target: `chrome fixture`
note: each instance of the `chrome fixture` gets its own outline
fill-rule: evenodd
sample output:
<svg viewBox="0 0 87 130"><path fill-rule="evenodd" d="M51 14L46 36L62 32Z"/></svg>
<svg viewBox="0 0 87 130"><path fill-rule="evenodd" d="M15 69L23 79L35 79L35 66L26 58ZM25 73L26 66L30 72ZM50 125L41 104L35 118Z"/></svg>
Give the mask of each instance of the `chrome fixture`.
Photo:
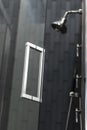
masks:
<svg viewBox="0 0 87 130"><path fill-rule="evenodd" d="M82 78L81 74L80 77L77 73L76 75L76 88L78 88L78 83L80 78L81 79Z"/></svg>
<svg viewBox="0 0 87 130"><path fill-rule="evenodd" d="M80 49L82 46L82 45L77 44L76 47L76 56L79 57L79 53Z"/></svg>
<svg viewBox="0 0 87 130"><path fill-rule="evenodd" d="M79 121L79 114L81 114L81 109L80 111L77 107L75 110L75 116L76 114L75 119L77 124Z"/></svg>
<svg viewBox="0 0 87 130"><path fill-rule="evenodd" d="M79 97L79 96L78 92L70 91L69 96L72 97Z"/></svg>
<svg viewBox="0 0 87 130"><path fill-rule="evenodd" d="M65 24L67 19L67 16L70 14L82 14L82 9L77 9L79 10L74 10L66 11L64 15L60 20L56 21L51 24L52 28L57 31L65 32L66 28Z"/></svg>

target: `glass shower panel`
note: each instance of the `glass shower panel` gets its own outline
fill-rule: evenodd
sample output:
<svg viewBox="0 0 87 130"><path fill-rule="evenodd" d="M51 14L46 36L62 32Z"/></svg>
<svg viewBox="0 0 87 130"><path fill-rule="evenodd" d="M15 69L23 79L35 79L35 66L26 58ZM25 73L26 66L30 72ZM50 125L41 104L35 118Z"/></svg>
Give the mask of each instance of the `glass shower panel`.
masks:
<svg viewBox="0 0 87 130"><path fill-rule="evenodd" d="M21 34L18 34L22 36L18 38L20 42L26 43L28 41L39 46L43 47L44 34L45 20L45 16L46 4L46 0L21 0L20 10L19 19L19 33Z"/></svg>
<svg viewBox="0 0 87 130"><path fill-rule="evenodd" d="M10 17L10 20L7 21L11 21L11 26L12 32L15 28L15 32L13 32L14 35L17 34L15 38L13 39L12 40L12 47L11 52L13 55L14 48L15 46L14 60L13 58L14 61L13 66L14 64L13 73L11 90L10 103L9 108L8 123L7 130L22 130L26 129L34 130L38 130L38 123L39 107L39 103L34 101L21 98L22 81L24 62L25 50L25 46L26 42L30 42L42 48L44 48L44 37L45 23L46 5L46 0L7 0L8 1L6 5L5 0L3 0L4 5L7 9L7 12L10 12L8 17ZM31 66L30 71L34 68L38 76L38 64L35 66L33 66L36 62L34 58L32 62L32 57L37 57L37 63L39 60L39 55L37 51L37 53L32 51L31 49L30 61L31 59L30 68ZM37 82L33 84L31 82L31 78L33 78L37 79L37 77L33 77L32 75L33 71L27 83L32 85L31 88L27 88L27 93L34 94L32 95L36 96L36 91L38 90L33 91L30 89L33 89L33 85L38 83ZM15 21L13 20L17 18L18 20ZM12 2L13 1L13 3L14 4L10 5ZM17 8L19 10L16 10L16 6ZM13 12L14 14L16 16L13 16ZM24 121L26 120L27 122L25 123ZM13 41L13 40L15 40L14 44ZM13 21L14 23L14 27L13 25ZM7 8L11 7L10 8L10 9ZM35 88L36 90L36 85ZM15 8L15 12L14 10ZM15 25L16 23L16 27Z"/></svg>

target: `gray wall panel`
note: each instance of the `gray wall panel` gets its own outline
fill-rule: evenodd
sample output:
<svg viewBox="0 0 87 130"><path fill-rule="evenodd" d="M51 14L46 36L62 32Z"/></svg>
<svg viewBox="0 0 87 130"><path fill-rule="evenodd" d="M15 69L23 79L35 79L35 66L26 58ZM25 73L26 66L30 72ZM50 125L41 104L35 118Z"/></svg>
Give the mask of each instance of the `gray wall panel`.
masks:
<svg viewBox="0 0 87 130"><path fill-rule="evenodd" d="M38 0L37 3L33 0L21 0L20 3L20 11L18 24L17 35L16 45L15 60L14 67L12 84L11 99L9 111L8 126L7 130L26 130L24 129L33 130L37 130L38 128L38 124L39 106L39 102L31 101L28 99L20 97L21 95L22 84L23 72L24 61L25 47L25 43L28 42L32 42L32 43L40 46L43 47L44 34L45 16L45 8L46 4L43 6L44 3ZM29 88L35 91L32 92L36 94L35 89L32 86ZM33 67L33 64L36 64L36 60L32 59L33 60L32 65ZM34 73L37 73L37 70L34 72L33 71L29 73L32 75ZM29 93L28 91L27 94ZM42 12L44 11L44 13ZM33 80L32 82L34 82ZM27 85L29 85L28 83ZM33 94L32 96L34 96ZM43 9L44 7L44 10ZM32 55L33 57L33 54Z"/></svg>
<svg viewBox="0 0 87 130"><path fill-rule="evenodd" d="M68 10L81 8L81 0L77 0L76 2L72 0L71 1L67 0L48 0L47 7L46 25L45 34L45 39L44 44L46 51L45 69L44 76L44 82L43 97L43 101L41 105L40 104L39 124L39 130L45 130L43 129L52 130L64 130L65 128L66 119L68 110L69 100L69 93L71 89L72 85L73 74L74 68L76 63L75 62L76 44L79 43L80 45L81 41L81 24L80 19L81 21L81 16L77 15L72 15L68 17L66 25L67 25L67 31L64 35L60 32L55 32L51 27L51 22L52 22L59 19L63 16L64 12ZM73 103L72 111L71 115L70 114L69 130L77 129L79 130L79 125L76 126L75 123L75 114L73 114L72 113L74 113L75 105L75 103Z"/></svg>
<svg viewBox="0 0 87 130"><path fill-rule="evenodd" d="M24 60L25 50L25 43L27 42L31 42L41 47L44 47L44 34L45 20L46 0L6 0L8 1L2 0L2 4L0 0L0 19L2 23L0 23L1 27L2 26L1 30L0 41L1 41L0 48L1 49L0 54L0 69L2 72L0 78L0 87L1 85L0 91L1 95L0 96L0 105L0 129L3 130L26 130L24 129L33 130L37 130L38 128L38 124L39 106L39 102L32 101L28 99L21 98L22 81L23 73ZM31 65L36 64L36 60L32 59L35 62ZM1 9L1 4L4 7L2 11ZM7 23L10 21L12 23ZM32 73L36 73L38 72L34 72ZM33 92L33 93L37 94L34 92Z"/></svg>

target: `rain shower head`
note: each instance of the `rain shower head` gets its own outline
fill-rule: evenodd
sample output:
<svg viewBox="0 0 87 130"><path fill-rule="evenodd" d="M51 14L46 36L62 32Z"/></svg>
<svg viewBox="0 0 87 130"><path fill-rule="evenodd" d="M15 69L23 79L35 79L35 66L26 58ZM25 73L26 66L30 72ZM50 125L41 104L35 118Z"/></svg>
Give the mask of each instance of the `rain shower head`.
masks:
<svg viewBox="0 0 87 130"><path fill-rule="evenodd" d="M67 16L70 14L78 14L76 13L81 14L82 14L82 9L77 9L79 10L74 10L66 11L64 15L60 20L56 21L51 24L52 28L55 30L63 32L63 33L66 32L66 28L65 24L67 20Z"/></svg>

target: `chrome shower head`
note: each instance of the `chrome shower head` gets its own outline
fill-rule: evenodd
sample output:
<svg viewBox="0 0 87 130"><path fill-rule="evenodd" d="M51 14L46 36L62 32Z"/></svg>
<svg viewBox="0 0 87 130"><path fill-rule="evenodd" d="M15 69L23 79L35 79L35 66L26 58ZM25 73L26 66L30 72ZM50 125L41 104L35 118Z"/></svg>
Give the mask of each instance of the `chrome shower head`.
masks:
<svg viewBox="0 0 87 130"><path fill-rule="evenodd" d="M76 13L81 14L82 14L82 9L77 9L79 10L74 10L66 11L63 17L59 20L52 23L51 25L54 30L63 32L64 34L66 32L66 28L65 24L67 20L67 16L70 14L78 14Z"/></svg>
<svg viewBox="0 0 87 130"><path fill-rule="evenodd" d="M65 32L66 28L65 24L66 22L66 18L64 17L62 17L61 20L53 22L51 25L54 30L59 31L60 29L61 32Z"/></svg>

